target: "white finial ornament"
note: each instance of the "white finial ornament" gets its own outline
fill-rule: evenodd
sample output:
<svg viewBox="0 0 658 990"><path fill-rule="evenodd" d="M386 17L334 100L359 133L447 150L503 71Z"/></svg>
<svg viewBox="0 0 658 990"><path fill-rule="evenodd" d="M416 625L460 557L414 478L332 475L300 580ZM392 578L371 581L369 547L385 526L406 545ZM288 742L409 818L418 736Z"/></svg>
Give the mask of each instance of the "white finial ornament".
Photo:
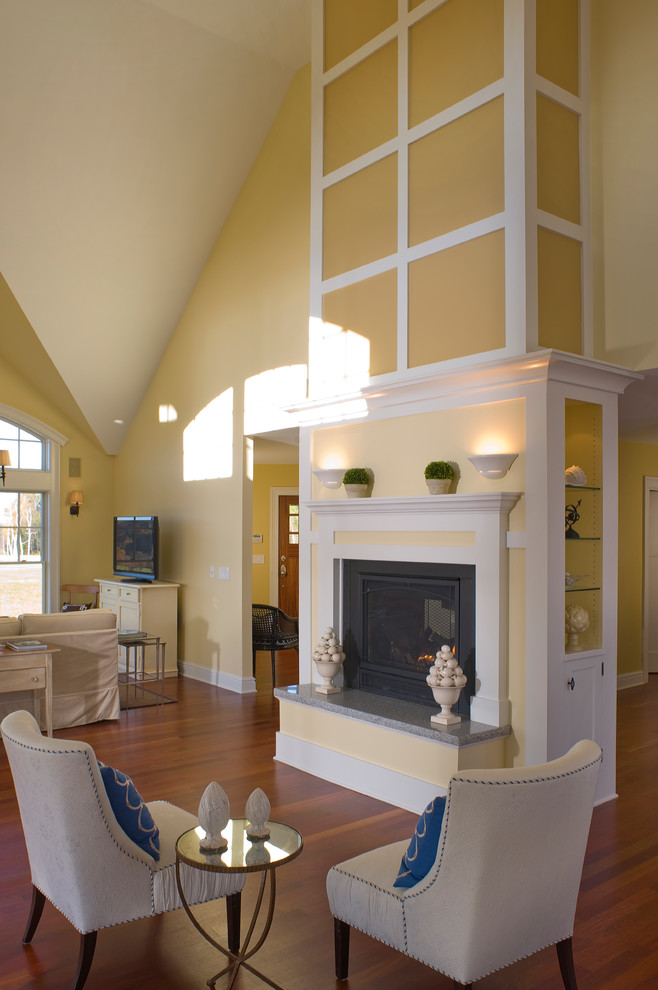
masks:
<svg viewBox="0 0 658 990"><path fill-rule="evenodd" d="M316 665L318 672L323 679L323 683L314 689L319 693L328 694L340 692L341 689L333 684L333 678L338 674L345 659L345 654L335 632L332 627L327 627L320 639L313 653L312 658Z"/></svg>
<svg viewBox="0 0 658 990"><path fill-rule="evenodd" d="M230 810L229 803L226 793L216 781L212 781L205 790L200 801L198 812L199 825L204 829L205 835L200 841L201 850L212 852L227 848L228 840L221 835L222 831L226 826L230 817Z"/></svg>
<svg viewBox="0 0 658 990"><path fill-rule="evenodd" d="M436 655L435 664L431 667L426 680L432 691L435 701L441 705L441 711L431 717L431 721L443 725L453 724L461 721L461 716L454 714L451 709L458 699L462 688L468 680L448 644L444 644Z"/></svg>
<svg viewBox="0 0 658 990"><path fill-rule="evenodd" d="M261 788L257 788L251 794L246 802L245 815L248 821L246 832L249 839L265 839L269 837L270 833L266 825L270 814L271 808L269 800Z"/></svg>

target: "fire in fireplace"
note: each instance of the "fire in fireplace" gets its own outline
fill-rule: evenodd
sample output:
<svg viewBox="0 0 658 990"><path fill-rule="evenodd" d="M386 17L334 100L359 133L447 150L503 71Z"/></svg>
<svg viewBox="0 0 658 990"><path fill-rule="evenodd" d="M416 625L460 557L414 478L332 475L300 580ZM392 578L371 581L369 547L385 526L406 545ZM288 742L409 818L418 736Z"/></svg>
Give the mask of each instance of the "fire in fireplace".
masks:
<svg viewBox="0 0 658 990"><path fill-rule="evenodd" d="M468 680L455 709L468 718L470 707L470 695L474 693L475 657L475 567L471 565L386 561L346 560L343 566L343 643L346 656L344 671L347 686L433 706L435 702L425 679L438 650L446 643L452 648Z"/></svg>

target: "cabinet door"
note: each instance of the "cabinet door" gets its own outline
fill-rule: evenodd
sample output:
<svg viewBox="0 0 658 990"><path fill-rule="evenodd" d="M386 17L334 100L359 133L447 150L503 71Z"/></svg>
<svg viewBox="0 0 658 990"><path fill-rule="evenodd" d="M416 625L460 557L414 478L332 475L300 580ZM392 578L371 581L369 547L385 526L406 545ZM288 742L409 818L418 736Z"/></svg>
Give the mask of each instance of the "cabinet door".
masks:
<svg viewBox="0 0 658 990"><path fill-rule="evenodd" d="M118 624L118 628L122 630L140 630L140 608L138 603L120 603L119 607Z"/></svg>
<svg viewBox="0 0 658 990"><path fill-rule="evenodd" d="M565 694L567 743L565 750L581 739L589 738L599 743L603 749L602 714L602 697L604 676L604 666L601 656L597 656L564 662L565 683L564 688Z"/></svg>

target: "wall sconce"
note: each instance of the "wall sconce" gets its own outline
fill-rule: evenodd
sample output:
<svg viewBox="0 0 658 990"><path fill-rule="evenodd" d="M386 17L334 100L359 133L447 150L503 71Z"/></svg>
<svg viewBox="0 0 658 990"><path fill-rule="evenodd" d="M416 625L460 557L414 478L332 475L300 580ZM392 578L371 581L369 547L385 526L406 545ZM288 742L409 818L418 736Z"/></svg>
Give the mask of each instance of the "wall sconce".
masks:
<svg viewBox="0 0 658 990"><path fill-rule="evenodd" d="M79 508L82 503L83 505L83 492L79 490L75 490L68 493L66 501L70 508L70 515L79 516Z"/></svg>
<svg viewBox="0 0 658 990"><path fill-rule="evenodd" d="M517 453L502 453L498 454L491 454L473 455L468 458L483 477L490 479L500 479L504 477L518 455Z"/></svg>
<svg viewBox="0 0 658 990"><path fill-rule="evenodd" d="M313 472L324 487L331 489L336 489L340 487L345 472L345 468L328 468L312 470Z"/></svg>
<svg viewBox="0 0 658 990"><path fill-rule="evenodd" d="M5 485L5 466L11 466L11 462L10 455L8 450L0 450L0 466L2 482L3 488Z"/></svg>

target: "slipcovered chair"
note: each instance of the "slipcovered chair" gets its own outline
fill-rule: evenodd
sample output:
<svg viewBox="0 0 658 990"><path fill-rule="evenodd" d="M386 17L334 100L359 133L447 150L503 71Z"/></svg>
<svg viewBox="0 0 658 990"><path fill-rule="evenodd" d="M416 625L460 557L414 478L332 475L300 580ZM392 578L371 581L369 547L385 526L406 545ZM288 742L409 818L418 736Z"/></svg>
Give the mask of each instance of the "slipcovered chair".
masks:
<svg viewBox="0 0 658 990"><path fill-rule="evenodd" d="M442 819L437 826L435 851L421 848L424 840L430 838L437 809L428 806L414 838L379 848L334 866L327 875L327 892L334 921L336 979L347 980L350 925L451 978L455 989L472 983L554 943L565 989L577 990L572 951L573 924L602 750L593 741L580 741L561 759L533 767L472 771L456 774L450 781ZM397 886L394 881L410 882L409 867L422 860L423 852L429 856L426 875L410 886Z"/></svg>
<svg viewBox="0 0 658 990"><path fill-rule="evenodd" d="M293 648L298 651L299 642L298 631L298 618L289 616L279 608L270 605L252 604L252 656L253 662L252 673L255 678L256 660L256 652L259 650L271 652L272 678L272 685L275 685L275 651L285 650Z"/></svg>
<svg viewBox="0 0 658 990"><path fill-rule="evenodd" d="M82 933L77 971L71 988L82 989L91 966L98 930L182 907L175 877L175 845L179 835L198 824L195 816L167 802L157 801L146 804L159 831L159 857L157 861L127 835L116 819L93 748L84 742L43 737L31 713L17 710L6 717L0 726L13 775L31 871L32 883L32 905L22 943L29 944L36 930L46 898ZM238 951L240 936L240 904L245 875L207 873L181 865L181 880L188 902L196 904L226 896L229 949Z"/></svg>

